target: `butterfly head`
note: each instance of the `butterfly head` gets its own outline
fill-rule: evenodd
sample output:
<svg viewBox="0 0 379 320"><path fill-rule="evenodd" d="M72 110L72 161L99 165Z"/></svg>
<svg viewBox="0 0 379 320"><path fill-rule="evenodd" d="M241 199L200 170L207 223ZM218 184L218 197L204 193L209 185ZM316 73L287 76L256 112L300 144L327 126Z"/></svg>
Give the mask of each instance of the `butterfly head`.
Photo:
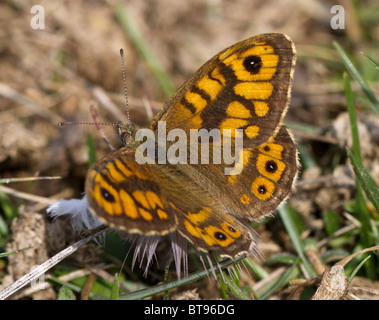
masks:
<svg viewBox="0 0 379 320"><path fill-rule="evenodd" d="M126 124L119 121L116 125L117 134L118 134L124 146L134 146L136 143L135 137L136 133L139 128L137 124L131 123Z"/></svg>

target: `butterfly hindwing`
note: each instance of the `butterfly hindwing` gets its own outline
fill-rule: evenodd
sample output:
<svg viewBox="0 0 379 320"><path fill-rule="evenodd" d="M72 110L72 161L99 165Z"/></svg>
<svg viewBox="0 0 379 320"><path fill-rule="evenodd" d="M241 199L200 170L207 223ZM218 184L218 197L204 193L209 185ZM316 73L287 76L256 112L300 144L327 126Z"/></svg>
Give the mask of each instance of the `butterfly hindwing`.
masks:
<svg viewBox="0 0 379 320"><path fill-rule="evenodd" d="M130 233L134 233L148 235L164 235L173 232L177 227L177 219L163 192L159 182L154 180L148 165L138 164L135 160L135 151L127 147L112 152L96 163L90 170L87 176L86 185L86 194L88 203L91 211L108 224L115 227L126 230Z"/></svg>

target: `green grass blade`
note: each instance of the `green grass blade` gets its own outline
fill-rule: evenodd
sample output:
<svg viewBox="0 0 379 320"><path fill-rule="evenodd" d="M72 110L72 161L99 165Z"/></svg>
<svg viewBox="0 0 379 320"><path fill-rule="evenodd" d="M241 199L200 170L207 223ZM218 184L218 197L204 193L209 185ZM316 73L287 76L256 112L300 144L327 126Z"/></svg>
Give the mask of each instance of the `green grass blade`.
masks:
<svg viewBox="0 0 379 320"><path fill-rule="evenodd" d="M115 6L115 13L121 25L127 34L128 36L147 63L154 74L162 89L164 93L168 96L172 94L176 90L172 83L168 75L165 71L160 62L160 61L149 44L144 38L137 26L134 20L129 13L127 7L122 3L117 3Z"/></svg>
<svg viewBox="0 0 379 320"><path fill-rule="evenodd" d="M348 156L353 166L354 172L360 183L368 198L372 203L379 212L379 189L375 181L369 172L363 165L359 160L351 151L352 150L347 149Z"/></svg>
<svg viewBox="0 0 379 320"><path fill-rule="evenodd" d="M11 220L18 216L18 212L17 207L13 205L9 197L6 193L0 191L0 205L3 212L6 220Z"/></svg>
<svg viewBox="0 0 379 320"><path fill-rule="evenodd" d="M373 107L377 114L379 114L379 102L373 92L369 87L364 79L363 79L358 71L350 59L340 45L336 42L333 42L334 45L342 59L343 62L346 68L350 74L359 84L369 100L372 103Z"/></svg>
<svg viewBox="0 0 379 320"><path fill-rule="evenodd" d="M297 267L298 265L299 260L298 258L296 262L292 264L292 266L285 271L278 280L276 278L275 280L270 288L260 296L259 297L260 300L265 300L269 297L274 294L276 290L293 278L293 273Z"/></svg>
<svg viewBox="0 0 379 320"><path fill-rule="evenodd" d="M363 247L368 247L373 245L373 241L371 233L370 213L369 212L362 194L364 190L368 198L373 202L374 206L378 209L376 202L379 202L379 198L377 194L379 191L375 182L372 178L367 169L363 166L360 145L358 128L353 95L350 84L350 78L344 73L344 86L349 117L353 142L353 152L347 148L348 155L353 166L354 171L357 178L357 203L358 207L357 212L357 217L361 224L361 238L360 242ZM375 266L371 259L365 266L366 273L371 279L375 279Z"/></svg>
<svg viewBox="0 0 379 320"><path fill-rule="evenodd" d="M229 295L227 291L227 286L224 280L222 275L219 273L218 272L217 276L220 287L220 291L222 299L227 300L229 299Z"/></svg>
<svg viewBox="0 0 379 320"><path fill-rule="evenodd" d="M247 268L253 272L258 279L262 279L266 278L269 274L268 272L252 259L252 258L249 257L245 259L247 263L245 264Z"/></svg>
<svg viewBox="0 0 379 320"><path fill-rule="evenodd" d="M221 289L222 298L226 300L230 300L230 292L236 297L241 300L250 300L250 298L243 292L241 288L239 279L241 278L240 272L236 266L232 266L229 270L228 276L222 269L217 271L216 275Z"/></svg>
<svg viewBox="0 0 379 320"><path fill-rule="evenodd" d="M326 231L328 235L331 235L338 230L339 230L341 226L340 227L339 219L340 215L339 215L335 212L331 210L327 210L323 215L323 218Z"/></svg>
<svg viewBox="0 0 379 320"><path fill-rule="evenodd" d="M242 300L251 300L249 296L245 294L242 290L233 279L234 278L230 277L223 272L221 271L223 273L222 275L220 274L218 275L219 281L223 280L222 281L228 290L235 296L239 299Z"/></svg>
<svg viewBox="0 0 379 320"><path fill-rule="evenodd" d="M279 214L283 222L289 236L295 248L295 249L310 277L316 277L317 273L309 262L305 254L304 246L299 234L298 229L296 222L293 218L291 212L292 208L287 205L283 205L279 210Z"/></svg>
<svg viewBox="0 0 379 320"><path fill-rule="evenodd" d="M267 260L267 262L272 263L288 264L289 265L294 263L299 259L297 255L286 253L282 252L284 253L280 253L274 254Z"/></svg>
<svg viewBox="0 0 379 320"><path fill-rule="evenodd" d="M344 80L344 87L346 99L350 122L352 138L353 142L353 147L354 153L360 162L362 161L361 151L360 144L357 120L355 109L353 94L351 89L350 80L347 74L345 72L343 76Z"/></svg>
<svg viewBox="0 0 379 320"><path fill-rule="evenodd" d="M377 70L379 70L379 63L370 56L363 52L360 53L365 56L365 57L369 59L370 62L374 65Z"/></svg>
<svg viewBox="0 0 379 320"><path fill-rule="evenodd" d="M6 252L0 253L0 258L4 258L10 256L24 251L33 248L31 247L28 247L24 248L17 250L9 252Z"/></svg>
<svg viewBox="0 0 379 320"><path fill-rule="evenodd" d="M348 281L350 284L351 282L352 281L354 277L364 264L371 256L372 255L368 255L367 257L362 260L359 264L353 271L350 275Z"/></svg>
<svg viewBox="0 0 379 320"><path fill-rule="evenodd" d="M114 280L111 288L111 292L110 299L113 300L118 300L119 296L119 276L117 273L114 278Z"/></svg>
<svg viewBox="0 0 379 320"><path fill-rule="evenodd" d="M62 286L59 290L57 298L57 300L76 300L75 294L74 293L70 288L66 286Z"/></svg>
<svg viewBox="0 0 379 320"><path fill-rule="evenodd" d="M203 270L192 274L187 277L167 283L149 288L140 290L126 295L122 295L118 298L121 300L133 300L146 298L165 291L170 290L183 285L188 284L203 278L208 275L212 273L212 269L208 268L207 270ZM244 259L242 258L239 258L231 260L226 260L219 263L218 268L222 269L232 265Z"/></svg>
<svg viewBox="0 0 379 320"><path fill-rule="evenodd" d="M3 217L0 214L0 246L2 246L4 241L5 243L7 238L7 237L10 233L10 231L8 225ZM2 206L1 203L0 206Z"/></svg>
<svg viewBox="0 0 379 320"><path fill-rule="evenodd" d="M301 161L301 167L302 167L304 171L305 169L317 167L317 162L313 158L307 149L303 144L299 143L298 146L299 153Z"/></svg>
<svg viewBox="0 0 379 320"><path fill-rule="evenodd" d="M75 292L80 294L82 290L82 287L74 284L70 282L66 281L63 281L59 279L60 278L54 276L50 276L49 281L50 281L59 285L61 285L61 288L65 287L69 288L72 292ZM91 297L91 294L90 295Z"/></svg>

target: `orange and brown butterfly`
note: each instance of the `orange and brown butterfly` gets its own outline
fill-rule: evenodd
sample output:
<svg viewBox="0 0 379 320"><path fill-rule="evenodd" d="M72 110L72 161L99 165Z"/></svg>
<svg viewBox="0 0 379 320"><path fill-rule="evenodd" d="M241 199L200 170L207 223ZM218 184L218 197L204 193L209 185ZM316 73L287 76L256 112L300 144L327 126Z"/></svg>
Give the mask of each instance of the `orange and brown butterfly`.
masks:
<svg viewBox="0 0 379 320"><path fill-rule="evenodd" d="M208 61L187 81L177 91L166 103L150 124L149 128L157 134L159 121L165 121L167 133L173 129L182 129L189 138L191 129L205 130L242 129L243 148L237 151L239 160L235 165L239 174L225 174L226 163L192 164L139 164L136 160L137 142L133 140L135 132L124 134L128 138L125 146L108 154L90 168L86 181L86 195L78 211L88 206L90 212L104 223L141 238L136 255L146 251L149 266L156 246L162 237L169 237L179 276L182 261L185 265L187 241L196 249L208 256L212 252L222 258L234 258L256 253L257 236L248 224L251 221L258 221L271 214L286 200L292 189L298 173L298 154L296 145L288 129L281 124L288 107L295 62L295 48L288 36L277 33L256 36L240 42L222 51ZM67 212L68 207L58 203L49 209L52 213ZM143 244L148 247L142 250Z"/></svg>

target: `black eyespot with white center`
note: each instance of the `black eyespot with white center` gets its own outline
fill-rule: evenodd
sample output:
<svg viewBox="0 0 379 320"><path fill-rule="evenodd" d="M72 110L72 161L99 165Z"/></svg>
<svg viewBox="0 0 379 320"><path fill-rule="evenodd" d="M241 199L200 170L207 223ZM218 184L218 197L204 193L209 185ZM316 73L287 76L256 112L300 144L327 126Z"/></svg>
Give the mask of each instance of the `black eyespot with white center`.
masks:
<svg viewBox="0 0 379 320"><path fill-rule="evenodd" d="M244 59L243 64L244 68L251 74L255 74L259 73L259 72L262 67L262 61L260 57L255 55L251 55L249 56L248 56Z"/></svg>
<svg viewBox="0 0 379 320"><path fill-rule="evenodd" d="M234 233L235 232L237 231L231 226L228 226L228 230Z"/></svg>
<svg viewBox="0 0 379 320"><path fill-rule="evenodd" d="M261 194L265 194L267 191L266 187L264 185L260 185L258 188L258 192Z"/></svg>
<svg viewBox="0 0 379 320"><path fill-rule="evenodd" d="M226 235L224 233L220 232L216 232L215 231L214 236L217 240L224 241L227 239Z"/></svg>
<svg viewBox="0 0 379 320"><path fill-rule="evenodd" d="M111 202L115 202L115 198L108 192L108 190L102 187L100 190L101 194L106 201Z"/></svg>
<svg viewBox="0 0 379 320"><path fill-rule="evenodd" d="M270 173L275 173L277 171L278 167L277 163L275 161L271 160L270 160L266 162L265 167L266 171Z"/></svg>

